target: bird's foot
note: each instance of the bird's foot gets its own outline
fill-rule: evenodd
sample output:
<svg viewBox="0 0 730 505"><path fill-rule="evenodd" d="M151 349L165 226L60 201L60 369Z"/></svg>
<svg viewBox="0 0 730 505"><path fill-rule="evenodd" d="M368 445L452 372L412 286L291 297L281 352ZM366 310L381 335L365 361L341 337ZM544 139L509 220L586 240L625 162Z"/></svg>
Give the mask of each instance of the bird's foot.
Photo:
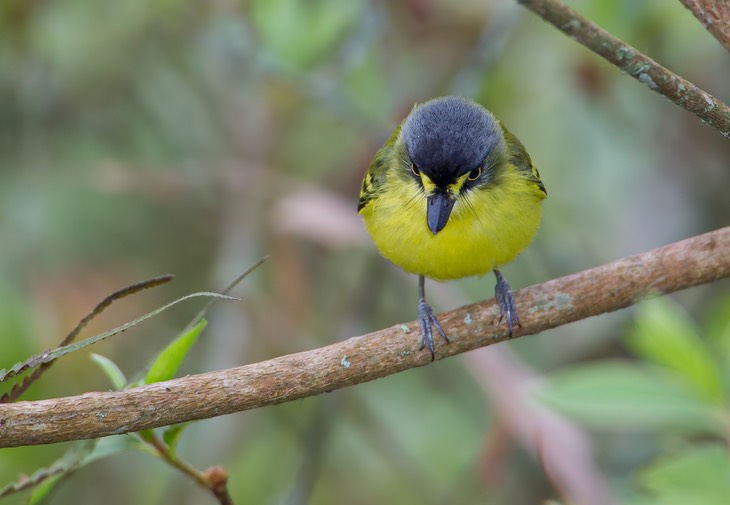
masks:
<svg viewBox="0 0 730 505"><path fill-rule="evenodd" d="M509 284L500 273L496 270L497 280L495 288L495 296L500 307L500 317L498 322L498 326L506 316L509 338L512 338L514 326L522 327L517 314L514 298Z"/></svg>
<svg viewBox="0 0 730 505"><path fill-rule="evenodd" d="M418 309L419 321L421 329L421 344L418 350L422 350L427 346L430 351L433 362L435 358L435 351L433 339L432 326L433 325L448 344L450 342L429 304L425 301L424 297L419 300Z"/></svg>

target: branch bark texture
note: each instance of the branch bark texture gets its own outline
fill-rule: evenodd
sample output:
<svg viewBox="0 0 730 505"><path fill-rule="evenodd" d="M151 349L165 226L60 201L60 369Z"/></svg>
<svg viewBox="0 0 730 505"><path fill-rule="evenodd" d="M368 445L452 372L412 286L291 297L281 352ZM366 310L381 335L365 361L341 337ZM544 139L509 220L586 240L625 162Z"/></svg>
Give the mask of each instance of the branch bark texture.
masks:
<svg viewBox="0 0 730 505"><path fill-rule="evenodd" d="M365 382L429 363L430 353L418 351L418 323L411 322L340 342L329 346L230 369L205 373L121 391L88 393L78 396L0 405L0 447L43 444L120 434L222 415L298 399ZM627 257L605 265L516 291L515 298L523 327L516 329L514 337L521 337L631 305L637 297L658 292L671 292L730 276L730 226L638 255ZM453 341L449 344L439 342L436 354L438 359L508 340L504 326L497 326L499 309L491 299L442 314L438 318Z"/></svg>
<svg viewBox="0 0 730 505"><path fill-rule="evenodd" d="M705 123L716 129L726 138L730 139L730 107L715 98L692 83L673 73L636 49L615 37L558 0L516 0L521 4L535 13L575 40L656 92L699 117Z"/></svg>
<svg viewBox="0 0 730 505"><path fill-rule="evenodd" d="M730 3L726 0L680 0L685 7L691 11L694 15L711 34L724 46L726 50L730 51Z"/></svg>

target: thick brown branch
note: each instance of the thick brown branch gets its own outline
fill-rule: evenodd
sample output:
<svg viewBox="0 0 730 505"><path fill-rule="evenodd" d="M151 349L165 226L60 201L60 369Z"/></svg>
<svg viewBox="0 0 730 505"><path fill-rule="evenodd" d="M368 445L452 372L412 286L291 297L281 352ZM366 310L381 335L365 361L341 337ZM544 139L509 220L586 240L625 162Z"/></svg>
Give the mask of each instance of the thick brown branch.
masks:
<svg viewBox="0 0 730 505"><path fill-rule="evenodd" d="M417 323L408 324L408 335L400 325L317 349L235 368L196 375L121 391L88 393L79 396L0 405L0 447L42 444L120 434L216 416L294 400L365 382L429 363L431 354L418 351ZM515 297L523 328L517 328L516 338L628 306L639 296L656 292L671 292L730 276L730 227L722 229L598 267L520 290ZM439 359L506 340L504 328L495 326L498 310L493 299L453 310L438 317L452 340L451 344L440 343L436 352Z"/></svg>
<svg viewBox="0 0 730 505"><path fill-rule="evenodd" d="M726 0L680 0L694 15L711 34L724 46L726 50L730 51L730 3Z"/></svg>
<svg viewBox="0 0 730 505"><path fill-rule="evenodd" d="M562 3L558 0L516 0L521 4L534 12L572 38L650 88L673 102L698 116L702 121L716 129L724 136L730 140L730 108L692 83L673 73L636 49L610 34Z"/></svg>

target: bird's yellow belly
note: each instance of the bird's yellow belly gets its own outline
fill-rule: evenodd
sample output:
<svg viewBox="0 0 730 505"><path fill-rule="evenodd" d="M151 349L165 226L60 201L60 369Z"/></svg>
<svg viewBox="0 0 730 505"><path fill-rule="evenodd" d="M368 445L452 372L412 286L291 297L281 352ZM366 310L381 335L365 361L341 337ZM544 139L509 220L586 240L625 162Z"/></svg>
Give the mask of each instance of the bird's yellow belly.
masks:
<svg viewBox="0 0 730 505"><path fill-rule="evenodd" d="M541 209L541 198L525 183L511 185L508 181L502 188L457 201L447 224L439 233L434 236L428 228L426 218L426 199L420 194L413 194L409 205L402 204L409 198L393 198L387 191L363 213L366 226L376 246L385 257L408 272L422 275L437 280L447 280L484 274L511 261L532 241L539 224Z"/></svg>

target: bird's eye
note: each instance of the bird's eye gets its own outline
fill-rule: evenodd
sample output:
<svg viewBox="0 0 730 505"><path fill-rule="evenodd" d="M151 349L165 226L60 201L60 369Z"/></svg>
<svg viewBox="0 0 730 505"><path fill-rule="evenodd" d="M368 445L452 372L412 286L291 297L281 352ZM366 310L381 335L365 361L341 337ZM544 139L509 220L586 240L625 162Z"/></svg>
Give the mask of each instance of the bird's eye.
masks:
<svg viewBox="0 0 730 505"><path fill-rule="evenodd" d="M467 179L472 182L475 181L481 176L482 170L481 166L469 172Z"/></svg>
<svg viewBox="0 0 730 505"><path fill-rule="evenodd" d="M413 174L417 177L420 177L420 171L416 165L414 164L416 163L412 163L411 166L411 170Z"/></svg>

